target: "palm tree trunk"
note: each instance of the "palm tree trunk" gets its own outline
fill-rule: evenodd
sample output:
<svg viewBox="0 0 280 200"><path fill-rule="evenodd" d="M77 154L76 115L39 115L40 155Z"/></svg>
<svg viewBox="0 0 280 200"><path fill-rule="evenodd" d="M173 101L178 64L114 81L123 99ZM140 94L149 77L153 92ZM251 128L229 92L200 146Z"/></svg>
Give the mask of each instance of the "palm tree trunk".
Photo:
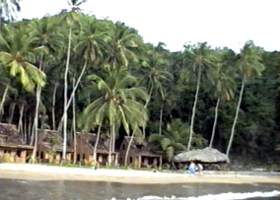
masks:
<svg viewBox="0 0 280 200"><path fill-rule="evenodd" d="M114 154L115 150L115 144L116 136L115 129L115 125L113 125L113 133L112 137L113 135L112 140L112 151Z"/></svg>
<svg viewBox="0 0 280 200"><path fill-rule="evenodd" d="M36 157L38 145L38 123L39 109L41 93L41 87L39 86L37 86L36 93L36 104L34 120L34 125L33 123L34 129L34 146L31 158L31 163L35 163L36 161Z"/></svg>
<svg viewBox="0 0 280 200"><path fill-rule="evenodd" d="M126 167L127 165L129 152L131 148L132 143L134 138L134 134L135 132L134 130L130 138L126 153L125 154L125 162L124 163Z"/></svg>
<svg viewBox="0 0 280 200"><path fill-rule="evenodd" d="M55 111L56 101L56 96L58 85L58 83L55 83L54 90L53 90L52 105L52 124L53 130L56 130L56 126L55 113L56 115Z"/></svg>
<svg viewBox="0 0 280 200"><path fill-rule="evenodd" d="M238 119L239 112L241 104L244 91L245 84L246 80L246 78L247 77L243 76L241 89L240 91L239 98L236 110L234 121L232 126L230 139L228 145L226 153L227 156L229 156L229 153L232 145L235 129L236 124Z"/></svg>
<svg viewBox="0 0 280 200"><path fill-rule="evenodd" d="M219 97L216 104L215 113L215 117L213 126L212 131L211 139L210 142L209 147L212 148L213 143L215 134L217 121L218 117L218 112L220 101L220 97Z"/></svg>
<svg viewBox="0 0 280 200"><path fill-rule="evenodd" d="M2 29L2 12L0 10L0 32Z"/></svg>
<svg viewBox="0 0 280 200"><path fill-rule="evenodd" d="M28 135L29 145L32 145L33 144L33 140L34 134L33 135L34 132L32 130L32 122L31 115L29 115L28 124Z"/></svg>
<svg viewBox="0 0 280 200"><path fill-rule="evenodd" d="M81 79L83 76L86 70L87 66L87 61L86 61L78 78L74 88L72 92L66 105L66 113L69 108L73 99L74 94L76 91L81 81ZM58 130L61 130L62 126L62 123L65 117L65 113L63 113L63 116L62 116L58 126Z"/></svg>
<svg viewBox="0 0 280 200"><path fill-rule="evenodd" d="M2 116L4 113L4 108L3 110L4 105L7 95L9 87L8 83L4 91L0 105L0 115Z"/></svg>
<svg viewBox="0 0 280 200"><path fill-rule="evenodd" d="M24 105L23 103L20 107L20 115L18 123L18 132L19 134L24 132L22 132L23 130L23 122L22 121L24 109Z"/></svg>
<svg viewBox="0 0 280 200"><path fill-rule="evenodd" d="M160 116L159 129L159 135L162 135L162 124L163 112L164 104L162 103L160 111Z"/></svg>
<svg viewBox="0 0 280 200"><path fill-rule="evenodd" d="M109 147L108 162L108 166L111 166L112 160L112 134L113 130L112 132L112 127L111 125L110 138Z"/></svg>
<svg viewBox="0 0 280 200"><path fill-rule="evenodd" d="M99 143L100 135L101 131L102 123L101 123L98 128L96 140L94 147L93 154L93 161L96 162L97 160L97 148Z"/></svg>
<svg viewBox="0 0 280 200"><path fill-rule="evenodd" d="M72 33L72 29L70 26L69 30L68 43L67 57L65 73L64 80L64 113L63 111L64 118L63 123L64 121L63 128L63 147L62 162L66 159L67 143L67 100L68 102L67 98L68 82L68 80L67 82L69 67L70 59L71 47Z"/></svg>
<svg viewBox="0 0 280 200"><path fill-rule="evenodd" d="M27 123L28 125L27 121L27 117L25 114L24 121L24 129L23 134L24 132L23 138L24 144L27 144Z"/></svg>
<svg viewBox="0 0 280 200"><path fill-rule="evenodd" d="M151 88L149 92L149 97L144 106L145 108L146 110L147 108L152 96L154 85L153 87L153 82ZM146 136L146 125L144 125L143 128L143 135L145 139Z"/></svg>
<svg viewBox="0 0 280 200"><path fill-rule="evenodd" d="M190 127L189 141L188 142L187 151L189 151L191 147L192 137L193 133L194 119L195 119L196 107L198 99L199 89L200 89L201 75L201 66L199 66L198 76L197 83L195 98L192 110L191 122Z"/></svg>
<svg viewBox="0 0 280 200"><path fill-rule="evenodd" d="M76 134L76 107L75 103L76 105L75 93L74 93L72 105L74 106L72 106L73 110L72 109L73 113L73 120L72 118L73 124L73 130L74 146L74 157L73 162L75 165L77 158L77 142L76 137L77 139ZM75 78L73 78L73 88L75 84Z"/></svg>
<svg viewBox="0 0 280 200"><path fill-rule="evenodd" d="M10 106L10 110L9 108L10 114L8 122L10 125L13 121L14 116L15 104L15 103L12 103Z"/></svg>

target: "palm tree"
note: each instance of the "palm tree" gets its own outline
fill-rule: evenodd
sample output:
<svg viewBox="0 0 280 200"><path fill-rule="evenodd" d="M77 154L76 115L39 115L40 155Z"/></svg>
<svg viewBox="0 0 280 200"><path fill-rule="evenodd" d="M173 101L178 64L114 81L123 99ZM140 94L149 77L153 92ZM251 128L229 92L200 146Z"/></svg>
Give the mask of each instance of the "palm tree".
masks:
<svg viewBox="0 0 280 200"><path fill-rule="evenodd" d="M67 55L65 71L64 78L64 110L63 114L64 118L63 122L63 149L62 160L64 160L66 159L67 139L67 106L68 100L67 100L68 80L68 74L70 61L71 53L72 32L73 26L76 21L78 21L78 15L77 11L79 11L79 6L87 0L69 0L68 3L70 7L71 7L70 12L66 13L66 15L61 19L65 19L69 28L68 36L68 40Z"/></svg>
<svg viewBox="0 0 280 200"><path fill-rule="evenodd" d="M230 151L232 144L235 131L235 127L238 119L238 116L241 104L245 86L246 83L251 77L256 76L260 76L266 67L262 64L261 53L259 48L255 46L253 42L251 41L250 41L245 44L238 57L237 65L239 68L240 72L242 76L242 82L240 91L239 96L239 98L236 110L235 116L232 127L229 141L226 153L228 157L230 152Z"/></svg>
<svg viewBox="0 0 280 200"><path fill-rule="evenodd" d="M99 25L96 20L92 21L92 18L83 17L81 21L81 30L79 36L78 35L79 40L74 50L75 50L77 56L84 59L84 64L82 68L81 72L77 80L66 106L67 111L69 107L73 98L73 96L77 89L86 70L88 65L91 64L96 65L100 59L103 55L103 53L105 46L105 42L109 40L109 37L107 31L107 27ZM59 122L63 121L64 117L64 114ZM60 130L60 125L59 128Z"/></svg>
<svg viewBox="0 0 280 200"><path fill-rule="evenodd" d="M192 65L192 68L193 72L197 78L195 98L193 105L192 112L189 137L188 139L188 143L187 150L189 151L191 147L192 143L192 139L193 131L196 109L198 98L200 88L201 80L203 75L207 77L209 74L210 69L212 66L211 56L211 52L209 48L206 43L200 43L196 48L190 47L186 47L185 52L186 55L190 57Z"/></svg>
<svg viewBox="0 0 280 200"><path fill-rule="evenodd" d="M6 19L9 20L14 20L17 12L20 11L20 3L19 5L20 0L1 0L0 3L0 31L2 28L2 21Z"/></svg>
<svg viewBox="0 0 280 200"><path fill-rule="evenodd" d="M129 63L137 61L137 57L136 55L142 42L142 40L136 33L136 31L125 26L123 23L118 22L112 27L113 31L110 34L111 39L109 42L109 46L107 56L106 54L107 59L107 63L109 63L108 67L116 68L117 67L128 67Z"/></svg>
<svg viewBox="0 0 280 200"><path fill-rule="evenodd" d="M164 106L164 102L166 98L166 91L165 87L173 78L172 74L168 72L167 68L168 64L169 64L165 54L166 53L162 46L162 43L158 43L160 44L155 48L148 46L145 50L147 59L142 62L143 66L141 70L141 74L145 74L144 75L141 82L145 85L146 85L149 97L147 103L146 101L145 107L147 108L150 102L153 95L154 94L159 94L159 95L161 99L160 114L159 133L161 136L162 132L162 119ZM146 135L145 127L143 128L144 136Z"/></svg>
<svg viewBox="0 0 280 200"><path fill-rule="evenodd" d="M0 66L0 86L4 87L3 91L1 100L0 105L0 115L1 117L4 113L4 108L3 110L4 104L8 95L9 86L10 84L10 80L7 73L6 72L3 67Z"/></svg>
<svg viewBox="0 0 280 200"><path fill-rule="evenodd" d="M3 63L4 67L8 69L12 77L19 77L21 83L26 90L30 92L34 91L34 87L40 88L45 85L45 74L39 69L31 63L31 60L34 60L34 54L30 53L35 50L32 46L32 39L24 32L15 28L4 28L0 37L0 61ZM38 96L41 90L37 90L36 95L36 109L38 112L39 102ZM32 163L35 159L35 155L34 154L31 159ZM36 119L35 121L35 128L36 126ZM21 114L22 117L22 111Z"/></svg>
<svg viewBox="0 0 280 200"><path fill-rule="evenodd" d="M212 147L215 135L216 128L220 103L222 100L227 101L231 100L232 99L234 95L234 91L235 83L233 77L234 72L231 69L229 65L225 59L226 59L225 54L228 52L219 52L217 56L216 66L216 70L212 70L212 75L214 78L215 91L214 92L216 98L217 96L217 100L215 110L215 116L212 131L209 147Z"/></svg>
<svg viewBox="0 0 280 200"><path fill-rule="evenodd" d="M35 86L43 87L45 84L45 78L46 80L45 74L34 65L32 63L34 60L34 56L32 53L31 40L27 34L21 29L21 30L15 28L9 27L10 28L5 27L2 31L0 38L0 61L3 65L5 69L7 69L12 77L18 78L23 87L28 91L31 92L34 90Z"/></svg>
<svg viewBox="0 0 280 200"><path fill-rule="evenodd" d="M110 142L108 163L111 164L111 151L115 152L114 142L116 133L121 124L123 126L127 134L130 134L130 130L133 130L132 139L137 129L144 126L148 118L146 108L145 110L144 104L148 97L145 91L141 88L132 86L137 83L137 79L133 76L129 74L127 70L123 69L121 70L117 70L109 71L105 79L102 78L96 75L89 76L89 79L95 83L100 94L101 95L97 99L87 106L83 113L84 119L85 117L84 123L86 127L93 128L98 124L99 128L98 132L100 132L101 127L105 120L109 122L110 128ZM129 147L126 154L128 156ZM96 152L97 145L94 150ZM98 140L100 134L98 134Z"/></svg>
<svg viewBox="0 0 280 200"><path fill-rule="evenodd" d="M59 46L62 45L60 41L63 41L60 39L62 39L61 35L57 32L57 23L53 20L46 18L39 21L33 21L30 26L30 28L32 31L30 35L31 35L32 39L32 44L36 50L37 55L39 62L39 69L43 71L44 71L45 63L54 58L51 58L54 53ZM41 100L41 94L42 88L39 86L37 86L36 91L36 101L34 121L34 147L31 160L32 162L36 162L35 161L37 151L38 135L38 122L39 108Z"/></svg>

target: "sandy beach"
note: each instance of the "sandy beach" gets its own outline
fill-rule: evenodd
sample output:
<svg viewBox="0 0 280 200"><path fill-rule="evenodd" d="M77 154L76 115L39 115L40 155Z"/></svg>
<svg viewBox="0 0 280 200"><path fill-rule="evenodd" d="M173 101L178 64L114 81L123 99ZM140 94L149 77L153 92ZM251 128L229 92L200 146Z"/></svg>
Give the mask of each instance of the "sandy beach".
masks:
<svg viewBox="0 0 280 200"><path fill-rule="evenodd" d="M195 176L184 173L160 172L145 171L143 170L105 169L79 168L65 167L30 164L0 164L0 179L16 179L35 180L42 181L65 180L73 181L77 180L82 181L100 181L113 182L137 184L158 184L181 183L219 183L242 184L267 183L280 184L280 176L276 174L272 176L256 175L246 175L230 172L208 173L206 172L202 175L195 175Z"/></svg>

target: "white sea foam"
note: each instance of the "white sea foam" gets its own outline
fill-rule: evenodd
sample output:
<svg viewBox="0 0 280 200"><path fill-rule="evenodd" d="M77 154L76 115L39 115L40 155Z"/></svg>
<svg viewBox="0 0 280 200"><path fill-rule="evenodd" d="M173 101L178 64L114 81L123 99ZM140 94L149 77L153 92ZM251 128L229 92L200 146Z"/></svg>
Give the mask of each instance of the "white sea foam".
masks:
<svg viewBox="0 0 280 200"><path fill-rule="evenodd" d="M241 200L253 198L264 198L280 196L280 191L276 190L268 192L263 192L255 191L257 192L239 193L234 193L228 192L230 193L211 194L195 197L179 197L173 196L169 197L149 196L142 197L137 199L138 200Z"/></svg>

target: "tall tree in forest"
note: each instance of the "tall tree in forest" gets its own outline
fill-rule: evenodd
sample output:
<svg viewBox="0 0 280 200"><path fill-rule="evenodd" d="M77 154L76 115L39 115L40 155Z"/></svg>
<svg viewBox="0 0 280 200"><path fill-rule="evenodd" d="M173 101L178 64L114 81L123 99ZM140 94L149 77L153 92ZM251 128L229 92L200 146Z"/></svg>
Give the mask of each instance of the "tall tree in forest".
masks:
<svg viewBox="0 0 280 200"><path fill-rule="evenodd" d="M73 98L73 96L77 89L87 68L90 64L94 66L103 59L103 53L105 50L106 43L109 39L110 38L107 32L108 32L107 27L103 24L98 24L96 20L91 18L86 17L82 17L80 22L81 24L81 30L79 36L78 35L79 40L74 49L74 51L76 54L77 58L82 58L84 59L84 63L78 78L71 94L67 103L66 107L66 111L67 111L70 105ZM60 125L61 125L61 120L62 122L65 116L66 115L63 115L59 124ZM59 131L61 127L61 126L59 126Z"/></svg>
<svg viewBox="0 0 280 200"><path fill-rule="evenodd" d="M62 35L60 35L57 30L57 22L51 19L46 18L39 21L33 21L30 26L30 30L32 30L30 34L32 38L32 44L34 47L37 59L37 61L39 64L39 69L43 71L45 71L45 66L48 61L53 59L52 57L57 48L61 45L62 46L61 42L62 37L58 37ZM38 141L38 128L39 108L41 100L41 95L42 89L39 85L36 88L36 102L33 128L34 132L34 145L31 162L35 162L36 158Z"/></svg>
<svg viewBox="0 0 280 200"><path fill-rule="evenodd" d="M190 61L192 66L192 71L196 77L196 81L197 81L196 85L196 89L194 102L193 104L191 120L189 137L188 140L187 150L189 151L191 149L192 141L192 137L193 133L195 116L196 112L196 109L198 98L200 88L201 80L203 75L207 77L209 74L208 72L210 71L212 66L213 66L211 57L211 51L207 45L206 43L201 43L196 47L192 47L190 46L185 48L185 54L190 57Z"/></svg>
<svg viewBox="0 0 280 200"><path fill-rule="evenodd" d="M231 66L229 66L228 62L224 59L226 59L225 55L228 51L222 51L217 53L216 57L215 62L216 67L215 70L212 70L212 74L214 82L214 95L217 99L215 110L215 115L213 124L211 137L209 145L210 148L211 146L212 148L215 135L216 128L218 117L219 108L221 101L228 101L232 99L234 95L234 89L235 85L234 78L234 73Z"/></svg>
<svg viewBox="0 0 280 200"><path fill-rule="evenodd" d="M240 90L238 103L236 109L235 117L232 126L231 133L226 153L228 157L229 155L232 144L235 131L235 127L238 119L238 116L241 104L245 86L246 82L251 78L255 76L260 76L264 70L266 68L265 67L262 62L261 53L260 49L254 45L255 44L251 41L250 41L246 43L238 56L237 66L239 68L242 79L241 89Z"/></svg>
<svg viewBox="0 0 280 200"><path fill-rule="evenodd" d="M75 22L78 21L79 16L77 12L78 10L79 12L79 6L87 0L69 0L68 2L71 8L71 10L65 14L65 19L69 29L68 36L68 40L67 55L65 71L64 76L64 110L63 114L64 118L63 123L63 151L62 158L63 162L66 158L67 144L67 109L68 97L67 93L68 87L68 74L70 61L71 55L72 30Z"/></svg>

